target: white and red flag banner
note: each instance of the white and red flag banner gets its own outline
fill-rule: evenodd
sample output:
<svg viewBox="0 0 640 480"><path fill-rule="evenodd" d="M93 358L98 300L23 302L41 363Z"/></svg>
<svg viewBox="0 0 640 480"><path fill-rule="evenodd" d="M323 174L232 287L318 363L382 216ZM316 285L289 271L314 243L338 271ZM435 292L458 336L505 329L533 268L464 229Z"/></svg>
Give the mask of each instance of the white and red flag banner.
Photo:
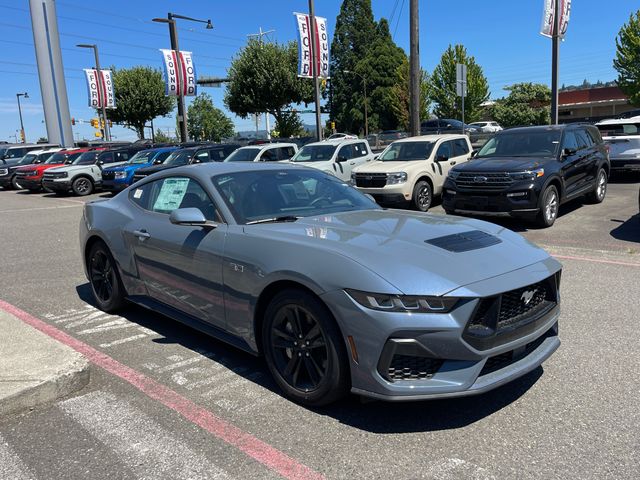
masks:
<svg viewBox="0 0 640 480"><path fill-rule="evenodd" d="M313 78L312 61L311 26L311 21L309 15L300 13L295 13L299 36L298 47L299 52L298 71L298 77ZM315 33L316 43L318 50L316 61L318 77L323 78L329 78L330 74L329 69L329 44L326 18L315 16L316 29Z"/></svg>
<svg viewBox="0 0 640 480"><path fill-rule="evenodd" d="M555 18L555 0L544 0L544 8L541 28L540 33L545 36L552 37ZM559 38L563 39L567 29L570 15L571 5L571 0L558 0L560 15L559 31L558 32Z"/></svg>
<svg viewBox="0 0 640 480"><path fill-rule="evenodd" d="M84 69L85 75L87 80L88 96L88 101L89 107L98 109L103 107L108 108L116 108L115 101L114 87L112 77L112 72L109 70L101 70L101 83L98 78L98 71L95 69Z"/></svg>
<svg viewBox="0 0 640 480"><path fill-rule="evenodd" d="M164 63L165 94L169 96L193 96L197 95L196 72L192 57L192 53L184 51L177 52L169 49L161 49ZM178 63L178 54L180 60Z"/></svg>

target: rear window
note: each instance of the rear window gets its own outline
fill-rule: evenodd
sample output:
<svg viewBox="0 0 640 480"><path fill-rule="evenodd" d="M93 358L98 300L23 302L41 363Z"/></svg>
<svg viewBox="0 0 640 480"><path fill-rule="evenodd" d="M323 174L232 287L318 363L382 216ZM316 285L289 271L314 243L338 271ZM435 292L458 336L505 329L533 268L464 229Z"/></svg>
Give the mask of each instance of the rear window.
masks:
<svg viewBox="0 0 640 480"><path fill-rule="evenodd" d="M596 125L603 136L609 136L632 135L640 135L640 123L626 123L622 124L600 125Z"/></svg>

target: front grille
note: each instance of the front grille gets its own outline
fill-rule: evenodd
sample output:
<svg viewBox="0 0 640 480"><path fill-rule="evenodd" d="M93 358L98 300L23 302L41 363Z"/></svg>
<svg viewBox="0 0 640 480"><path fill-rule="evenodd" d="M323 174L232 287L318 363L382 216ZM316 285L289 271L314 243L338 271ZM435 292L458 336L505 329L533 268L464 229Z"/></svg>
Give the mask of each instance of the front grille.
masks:
<svg viewBox="0 0 640 480"><path fill-rule="evenodd" d="M541 319L557 305L558 301L557 293L559 278L559 273L558 278L554 275L540 282L516 289L494 296L481 299L471 319L468 323L463 336L471 345L482 350L494 347L510 340L514 332L528 325L535 327L535 323Z"/></svg>
<svg viewBox="0 0 640 480"><path fill-rule="evenodd" d="M546 339L557 335L557 328L554 326L541 336L535 340L525 345L525 347L513 350L488 358L484 366L479 375L482 376L502 369L518 361L527 356L538 348Z"/></svg>
<svg viewBox="0 0 640 480"><path fill-rule="evenodd" d="M35 176L37 175L37 171L33 170L35 171L17 171L15 174L17 178L23 178L29 176Z"/></svg>
<svg viewBox="0 0 640 480"><path fill-rule="evenodd" d="M115 172L107 172L103 171L102 174L103 181L104 180L114 180L115 178Z"/></svg>
<svg viewBox="0 0 640 480"><path fill-rule="evenodd" d="M443 360L409 355L395 354L388 369L388 377L390 381L407 380L418 380L431 378L439 369L443 365Z"/></svg>
<svg viewBox="0 0 640 480"><path fill-rule="evenodd" d="M45 172L43 176L45 180L48 180L62 178L66 178L68 173L64 172Z"/></svg>
<svg viewBox="0 0 640 480"><path fill-rule="evenodd" d="M355 176L356 186L364 188L381 188L385 186L387 182L387 174L383 173L356 173Z"/></svg>
<svg viewBox="0 0 640 480"><path fill-rule="evenodd" d="M508 173L494 173L472 172L460 172L455 180L456 185L458 188L471 190L491 190L489 191L503 190L509 187L513 182L513 180Z"/></svg>

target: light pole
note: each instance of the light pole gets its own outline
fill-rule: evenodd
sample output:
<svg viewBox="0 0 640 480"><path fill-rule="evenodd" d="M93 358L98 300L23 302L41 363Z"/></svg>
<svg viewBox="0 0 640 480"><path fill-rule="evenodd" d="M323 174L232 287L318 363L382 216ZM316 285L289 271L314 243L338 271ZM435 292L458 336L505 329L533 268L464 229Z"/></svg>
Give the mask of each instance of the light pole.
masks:
<svg viewBox="0 0 640 480"><path fill-rule="evenodd" d="M365 139L368 135L368 119L367 92L366 88L367 80L364 76L354 71L345 70L344 73L352 74L356 75L361 78L363 84L364 98L364 107L365 127Z"/></svg>
<svg viewBox="0 0 640 480"><path fill-rule="evenodd" d="M95 66L97 73L97 78L98 88L100 92L104 92L106 90L103 85L103 79L100 67L98 51L97 45L93 44L77 44L76 46L80 48L84 48L93 49L95 58ZM111 141L111 136L106 113L106 98L104 98L102 104L101 108L104 125L104 129L105 141ZM104 93L100 94L104 96Z"/></svg>
<svg viewBox="0 0 640 480"><path fill-rule="evenodd" d="M181 72L181 61L179 51L177 28L175 19L181 19L206 24L206 29L212 29L213 27L210 19L206 20L202 20L176 14L168 13L167 18L153 18L152 21L162 23L168 23L170 36L171 49L176 52L177 71ZM182 142L188 142L187 121L187 116L184 101L184 97L182 89L178 89L178 121L180 128L180 136Z"/></svg>
<svg viewBox="0 0 640 480"><path fill-rule="evenodd" d="M22 142L23 143L27 142L26 141L26 137L23 124L23 120L21 110L20 97L22 96L26 99L30 98L29 97L27 92L23 93L18 93L16 94L18 106L20 122L20 128L21 126L20 134Z"/></svg>

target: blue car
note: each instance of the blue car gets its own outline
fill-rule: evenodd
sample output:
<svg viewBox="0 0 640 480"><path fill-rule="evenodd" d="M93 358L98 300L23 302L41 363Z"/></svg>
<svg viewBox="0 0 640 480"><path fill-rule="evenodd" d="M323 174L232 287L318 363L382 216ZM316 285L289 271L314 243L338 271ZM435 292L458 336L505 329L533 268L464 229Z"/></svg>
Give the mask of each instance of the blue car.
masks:
<svg viewBox="0 0 640 480"><path fill-rule="evenodd" d="M146 167L161 163L178 147L166 147L144 150L136 153L127 163L112 167L106 168L102 171L102 188L107 191L118 192L126 188L133 183L133 179L135 171L142 167Z"/></svg>

